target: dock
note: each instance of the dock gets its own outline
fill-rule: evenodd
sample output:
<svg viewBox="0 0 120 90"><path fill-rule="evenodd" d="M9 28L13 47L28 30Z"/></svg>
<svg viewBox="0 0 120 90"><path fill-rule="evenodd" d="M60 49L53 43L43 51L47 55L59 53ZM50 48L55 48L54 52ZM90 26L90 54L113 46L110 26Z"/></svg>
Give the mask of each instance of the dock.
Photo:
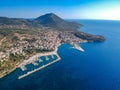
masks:
<svg viewBox="0 0 120 90"><path fill-rule="evenodd" d="M25 66L21 66L21 70L24 71L26 70L26 67Z"/></svg>
<svg viewBox="0 0 120 90"><path fill-rule="evenodd" d="M51 55L52 59L54 59L54 55Z"/></svg>
<svg viewBox="0 0 120 90"><path fill-rule="evenodd" d="M43 60L39 59L38 60L39 62L43 62Z"/></svg>
<svg viewBox="0 0 120 90"><path fill-rule="evenodd" d="M37 64L39 63L33 62L31 63L35 66L39 65Z"/></svg>
<svg viewBox="0 0 120 90"><path fill-rule="evenodd" d="M49 60L48 56L45 56L45 60L49 61L47 60Z"/></svg>

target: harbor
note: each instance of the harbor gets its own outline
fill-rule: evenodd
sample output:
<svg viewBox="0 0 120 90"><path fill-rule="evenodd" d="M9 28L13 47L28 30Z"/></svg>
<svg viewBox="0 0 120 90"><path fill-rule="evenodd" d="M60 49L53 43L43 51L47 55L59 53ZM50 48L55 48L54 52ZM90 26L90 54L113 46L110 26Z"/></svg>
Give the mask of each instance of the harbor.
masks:
<svg viewBox="0 0 120 90"><path fill-rule="evenodd" d="M39 53L31 57L27 60L23 61L23 63L22 63L17 67L19 68L23 71L21 72L26 72L24 73L17 78L20 79L21 79L28 76L29 75L36 72L37 71L41 70L55 63L56 62L57 62L61 59L57 52L58 50L58 49L57 47L54 51L45 53ZM73 44L73 48L74 48L80 51L84 52L84 48L83 50L78 44ZM26 66L30 64L34 65L33 66L33 67L40 66L38 68L31 69L30 71L26 71L28 70ZM39 66L40 63L42 65ZM54 57L55 55L56 57L57 58ZM51 57L52 60L50 60Z"/></svg>
<svg viewBox="0 0 120 90"><path fill-rule="evenodd" d="M26 60L17 67L20 68L22 72L25 72L26 72L18 77L18 79L21 79L28 76L29 75L36 72L37 71L41 70L55 63L56 62L57 62L61 59L57 52L58 49L56 48L53 52L41 53L38 54L31 57L27 60ZM31 64L35 67L38 66L40 67L36 68L35 68L32 70L28 71L27 73L26 70L27 72L27 67L26 66L28 65ZM42 56L44 59L44 60L41 58ZM50 56L51 58L53 60L50 60ZM38 64L42 64L42 65L39 66L40 65Z"/></svg>
<svg viewBox="0 0 120 90"><path fill-rule="evenodd" d="M57 57L59 58L45 65L43 65L40 67L31 71L26 73L26 74L19 76L18 79L21 79L35 72L45 68L50 65L56 63L54 62L58 62L60 59L60 57Z"/></svg>

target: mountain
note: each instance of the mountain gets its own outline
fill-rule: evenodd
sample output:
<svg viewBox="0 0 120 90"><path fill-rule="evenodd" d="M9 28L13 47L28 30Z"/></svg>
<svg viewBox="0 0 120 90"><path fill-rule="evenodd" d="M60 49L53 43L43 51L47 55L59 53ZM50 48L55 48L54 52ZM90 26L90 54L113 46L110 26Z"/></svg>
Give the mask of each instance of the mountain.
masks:
<svg viewBox="0 0 120 90"><path fill-rule="evenodd" d="M19 30L19 29L22 30L29 30L29 32L33 32L31 33L35 32L37 33L36 29L37 30L44 30L44 31L48 30L52 30L67 31L74 31L74 33L73 33L75 36L84 40L88 40L89 42L92 41L103 41L105 40L104 37L97 35L93 35L83 32L78 31L77 28L81 26L82 26L82 25L75 22L69 22L61 18L55 14L53 13L50 13L40 16L39 17L32 20L28 19L12 18L4 17L0 17L0 29L7 29L16 30L14 29ZM27 34L28 31L27 31L26 31ZM6 31L5 34L6 36Z"/></svg>
<svg viewBox="0 0 120 90"><path fill-rule="evenodd" d="M41 24L42 25L46 27L50 27L61 30L73 30L81 26L80 24L73 22L69 22L64 20L53 13L50 13L43 15L35 19L34 21Z"/></svg>
<svg viewBox="0 0 120 90"><path fill-rule="evenodd" d="M83 26L79 24L74 22L69 22L64 20L53 13L48 13L50 14L46 14L39 17L35 19L31 20L27 19L13 18L4 17L0 17L0 29L3 28L7 28L11 29L9 28L20 29L25 29L36 28L40 28L47 27L59 30L73 30L81 26Z"/></svg>

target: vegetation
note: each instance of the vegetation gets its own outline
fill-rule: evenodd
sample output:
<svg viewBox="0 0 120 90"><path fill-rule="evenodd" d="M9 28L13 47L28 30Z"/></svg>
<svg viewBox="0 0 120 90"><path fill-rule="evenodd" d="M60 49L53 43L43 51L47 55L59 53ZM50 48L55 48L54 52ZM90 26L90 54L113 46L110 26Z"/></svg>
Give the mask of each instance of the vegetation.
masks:
<svg viewBox="0 0 120 90"><path fill-rule="evenodd" d="M102 36L98 35L93 35L82 32L73 32L73 33L75 36L84 40L86 40L90 42L94 42L92 41L97 42L101 42L105 40L106 39Z"/></svg>
<svg viewBox="0 0 120 90"><path fill-rule="evenodd" d="M11 73L11 70L15 69L16 65L19 65L17 64L21 62L19 61L14 61L10 60L6 60L2 62L0 62L0 76L3 75L5 75L9 73L10 71Z"/></svg>
<svg viewBox="0 0 120 90"><path fill-rule="evenodd" d="M32 43L36 41L38 39L33 38L31 39L25 39L23 40L30 42L28 43Z"/></svg>
<svg viewBox="0 0 120 90"><path fill-rule="evenodd" d="M25 59L25 56L21 54L15 54L11 53L9 56L9 59L13 61L17 61Z"/></svg>
<svg viewBox="0 0 120 90"><path fill-rule="evenodd" d="M13 43L14 42L20 39L16 36L15 36L13 37L12 38Z"/></svg>

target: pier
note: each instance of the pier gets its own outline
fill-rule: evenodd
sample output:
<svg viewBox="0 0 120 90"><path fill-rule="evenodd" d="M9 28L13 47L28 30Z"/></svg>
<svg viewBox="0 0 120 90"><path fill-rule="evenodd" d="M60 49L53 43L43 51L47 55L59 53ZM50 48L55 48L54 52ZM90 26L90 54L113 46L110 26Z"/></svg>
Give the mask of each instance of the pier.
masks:
<svg viewBox="0 0 120 90"><path fill-rule="evenodd" d="M35 66L39 65L37 64L39 63L33 62L31 63Z"/></svg>
<svg viewBox="0 0 120 90"><path fill-rule="evenodd" d="M39 62L43 62L43 60L39 59L38 60Z"/></svg>
<svg viewBox="0 0 120 90"><path fill-rule="evenodd" d="M52 59L54 59L54 55L51 55Z"/></svg>
<svg viewBox="0 0 120 90"><path fill-rule="evenodd" d="M47 60L49 60L48 56L45 56L45 60L49 61Z"/></svg>
<svg viewBox="0 0 120 90"><path fill-rule="evenodd" d="M21 66L21 70L24 71L26 70L26 67L25 66Z"/></svg>

